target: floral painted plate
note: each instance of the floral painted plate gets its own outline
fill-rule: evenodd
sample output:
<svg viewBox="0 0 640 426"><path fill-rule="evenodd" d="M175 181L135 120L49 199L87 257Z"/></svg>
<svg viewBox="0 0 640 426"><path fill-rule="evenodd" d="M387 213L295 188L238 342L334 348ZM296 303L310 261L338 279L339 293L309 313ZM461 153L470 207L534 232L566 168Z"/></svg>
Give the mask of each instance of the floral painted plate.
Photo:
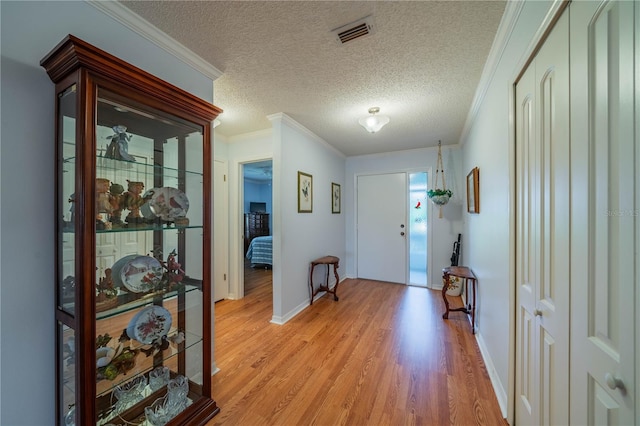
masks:
<svg viewBox="0 0 640 426"><path fill-rule="evenodd" d="M126 330L128 336L144 344L150 344L168 334L172 323L172 318L170 312L161 306L153 305L144 308L133 317L129 323Z"/></svg>
<svg viewBox="0 0 640 426"><path fill-rule="evenodd" d="M141 208L141 212L146 219L154 219L158 217L165 221L174 221L175 219L185 217L189 208L189 201L187 197L183 192L176 188L170 187L163 187L159 188L152 188L144 194L144 197L152 196Z"/></svg>
<svg viewBox="0 0 640 426"><path fill-rule="evenodd" d="M133 255L128 255L123 257L115 262L111 268L111 274L114 286L117 287L123 287L124 285L120 277L121 272L123 267L130 261L141 255L135 254L131 254Z"/></svg>
<svg viewBox="0 0 640 426"><path fill-rule="evenodd" d="M163 275L163 269L161 263L155 258L148 256L136 256L125 263L119 273L119 277L123 285L130 291L136 293L151 291L160 283Z"/></svg>

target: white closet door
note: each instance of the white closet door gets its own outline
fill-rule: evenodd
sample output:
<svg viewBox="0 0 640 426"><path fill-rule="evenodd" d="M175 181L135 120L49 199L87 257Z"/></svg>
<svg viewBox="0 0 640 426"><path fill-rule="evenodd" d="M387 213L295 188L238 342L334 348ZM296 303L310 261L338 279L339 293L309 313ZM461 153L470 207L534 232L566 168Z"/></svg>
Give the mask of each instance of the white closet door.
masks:
<svg viewBox="0 0 640 426"><path fill-rule="evenodd" d="M516 88L517 116L516 120L517 186L517 239L519 243L516 261L518 309L517 322L516 376L516 424L543 425L568 424L569 386L569 197L569 74L568 15L565 11L556 24Z"/></svg>
<svg viewBox="0 0 640 426"><path fill-rule="evenodd" d="M584 425L638 425L637 389L635 383L640 374L636 373L638 355L634 347L639 331L637 308L640 287L639 254L640 250L639 189L640 146L638 142L637 123L638 88L634 84L634 62L638 65L638 56L634 49L634 27L638 33L638 3L629 1L613 2L575 2L571 4L572 154L572 221L571 286L572 290L571 423Z"/></svg>

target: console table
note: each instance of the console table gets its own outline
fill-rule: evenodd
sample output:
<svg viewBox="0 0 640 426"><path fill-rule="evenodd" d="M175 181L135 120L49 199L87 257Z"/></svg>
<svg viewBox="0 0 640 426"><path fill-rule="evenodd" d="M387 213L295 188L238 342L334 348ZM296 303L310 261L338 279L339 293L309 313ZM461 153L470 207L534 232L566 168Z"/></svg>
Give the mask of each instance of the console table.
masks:
<svg viewBox="0 0 640 426"><path fill-rule="evenodd" d="M339 282L339 276L337 272L339 265L339 258L334 256L324 256L311 262L310 274L309 279L309 283L311 290L311 306L314 298L319 292L324 291L334 295L334 301L340 300L336 294ZM316 265L320 265L324 263L327 267L326 278L326 284L324 285L320 284L318 288L314 290L313 279L313 272ZM329 287L329 279L330 265L333 265L334 275L336 279L336 283L332 290Z"/></svg>
<svg viewBox="0 0 640 426"><path fill-rule="evenodd" d="M475 317L477 280L474 274L470 268L463 266L450 266L442 269L444 282L442 291L442 295L446 309L445 313L442 315L443 319L448 319L449 312L460 311L471 315L471 325L472 333L475 334ZM464 291L465 295L465 306L460 308L450 308L446 293L450 286L450 276L463 278L465 287ZM469 299L468 284L470 280L472 282L473 300L472 304L469 303Z"/></svg>

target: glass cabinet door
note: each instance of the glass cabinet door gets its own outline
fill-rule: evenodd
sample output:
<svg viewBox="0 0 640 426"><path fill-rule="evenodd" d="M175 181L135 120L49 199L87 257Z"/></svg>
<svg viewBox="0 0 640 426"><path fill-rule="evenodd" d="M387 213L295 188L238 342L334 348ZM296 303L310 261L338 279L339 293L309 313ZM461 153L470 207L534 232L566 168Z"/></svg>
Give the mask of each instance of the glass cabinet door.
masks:
<svg viewBox="0 0 640 426"><path fill-rule="evenodd" d="M177 117L135 102L100 87L97 92L95 204L96 326L96 391L97 423L145 420L148 424L162 424L182 411L202 394L203 308L202 282L203 276L203 128Z"/></svg>

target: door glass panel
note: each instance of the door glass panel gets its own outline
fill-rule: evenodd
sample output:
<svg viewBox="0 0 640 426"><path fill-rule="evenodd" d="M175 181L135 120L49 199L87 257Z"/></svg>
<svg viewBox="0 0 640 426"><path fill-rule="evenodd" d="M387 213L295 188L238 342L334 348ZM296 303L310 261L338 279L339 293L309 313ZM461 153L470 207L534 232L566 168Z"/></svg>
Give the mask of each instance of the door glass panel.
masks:
<svg viewBox="0 0 640 426"><path fill-rule="evenodd" d="M58 322L59 341L63 342L59 349L59 353L57 358L59 363L59 370L62 376L60 383L60 388L58 391L60 396L59 401L61 405L59 408L60 418L58 424L65 425L77 424L75 417L75 405L76 401L75 378L76 361L75 352L76 348L75 341L75 334L74 330Z"/></svg>
<svg viewBox="0 0 640 426"><path fill-rule="evenodd" d="M74 200L75 196L76 150L75 118L76 114L76 86L73 85L58 96L59 119L58 126L58 168L60 177L58 181L59 188L58 210L59 255L58 262L58 306L69 314L73 314L75 309L75 239L74 229L75 209Z"/></svg>
<svg viewBox="0 0 640 426"><path fill-rule="evenodd" d="M427 206L426 202L427 198L427 172L409 173L409 176L409 252L409 267L410 275L409 284L420 286L427 286Z"/></svg>

